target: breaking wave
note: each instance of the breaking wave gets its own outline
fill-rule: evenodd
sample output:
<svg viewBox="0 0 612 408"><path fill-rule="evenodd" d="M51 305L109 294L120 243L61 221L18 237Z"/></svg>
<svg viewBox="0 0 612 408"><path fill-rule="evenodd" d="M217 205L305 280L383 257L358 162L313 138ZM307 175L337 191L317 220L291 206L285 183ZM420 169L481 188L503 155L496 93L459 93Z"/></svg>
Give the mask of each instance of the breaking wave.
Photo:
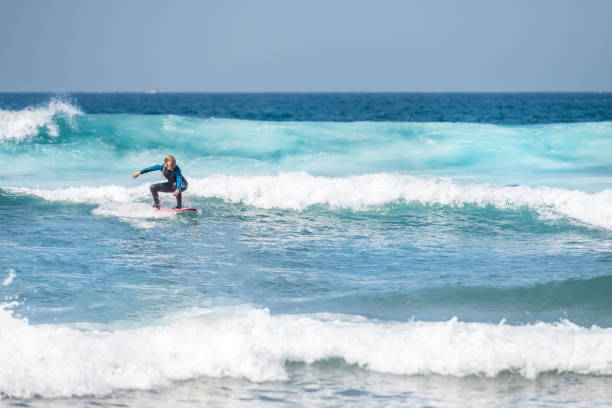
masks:
<svg viewBox="0 0 612 408"><path fill-rule="evenodd" d="M55 118L62 117L71 121L74 116L83 114L79 108L66 101L59 98L53 98L45 105L34 107L29 107L25 109L16 111L6 110L0 109L0 143L7 141L15 141L20 142L37 135L41 132L45 132L50 136L55 137L59 136L59 128Z"/></svg>
<svg viewBox="0 0 612 408"><path fill-rule="evenodd" d="M489 184L475 184L461 183L448 179L425 178L391 173L383 173L344 177L331 177L313 176L304 172L284 173L273 176L245 176L215 175L198 179L191 179L186 196L205 198L218 198L231 203L242 203L252 206L267 209L276 208L303 211L315 205L325 205L332 209L364 210L396 202L436 206L462 207L466 205L489 206L504 210L526 207L535 211L546 219L563 217L596 227L612 229L612 189L590 194L582 191L543 187L515 186L497 186ZM47 200L94 204L99 206L93 213L122 216L129 213L134 215L134 207L125 212L127 203L148 201L150 195L147 185L132 187L109 185L97 187L77 187L58 189L4 188L7 192L37 196ZM150 211L147 206L147 213L136 216L150 215Z"/></svg>
<svg viewBox="0 0 612 408"><path fill-rule="evenodd" d="M123 329L101 326L30 325L26 320L14 318L5 304L0 314L0 360L0 393L11 397L95 395L105 395L117 389L147 389L167 385L173 381L192 379L200 376L245 378L252 381L282 381L288 377L284 364L289 361L311 363L335 357L375 372L402 375L495 376L511 371L532 379L543 373L576 373L588 375L612 375L612 329L583 328L566 321L555 324L540 323L522 326L461 322L456 319L439 322L410 322L404 323L372 321L358 316L322 314L306 315L270 315L269 311L247 306L194 312L189 316L176 316L157 326Z"/></svg>

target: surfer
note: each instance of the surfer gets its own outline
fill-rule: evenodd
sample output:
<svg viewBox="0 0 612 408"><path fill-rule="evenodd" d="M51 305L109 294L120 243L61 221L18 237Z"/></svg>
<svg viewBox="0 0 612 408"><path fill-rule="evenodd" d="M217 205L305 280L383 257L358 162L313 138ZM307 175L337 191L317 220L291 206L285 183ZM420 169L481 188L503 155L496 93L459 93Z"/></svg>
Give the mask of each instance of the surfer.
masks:
<svg viewBox="0 0 612 408"><path fill-rule="evenodd" d="M175 209L182 209L182 192L186 190L188 186L187 180L182 175L180 168L176 163L175 157L171 155L167 155L164 159L164 165L155 165L144 169L137 172L132 175L132 178L137 178L139 175L153 171L160 170L162 171L162 177L166 177L168 181L161 183L157 183L150 186L153 199L153 207L160 210L160 203L158 193L159 192L173 193L174 197L176 197L177 203Z"/></svg>

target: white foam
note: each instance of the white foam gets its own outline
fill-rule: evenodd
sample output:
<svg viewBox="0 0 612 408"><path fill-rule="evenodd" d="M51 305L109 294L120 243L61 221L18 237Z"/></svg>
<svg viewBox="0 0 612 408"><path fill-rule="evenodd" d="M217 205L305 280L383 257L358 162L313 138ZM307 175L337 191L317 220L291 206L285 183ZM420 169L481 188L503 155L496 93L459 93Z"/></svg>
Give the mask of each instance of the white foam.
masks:
<svg viewBox="0 0 612 408"><path fill-rule="evenodd" d="M23 194L36 196L49 201L98 205L92 212L96 215L118 217L131 223L135 226L143 228L152 228L157 224L151 220L160 219L165 219L173 217L174 213L165 213L156 211L151 205L151 196L148 183L133 187L127 187L116 185L109 185L98 187L73 187L60 189L20 188L7 188L3 190L16 194ZM168 200L168 197L162 197L162 201Z"/></svg>
<svg viewBox="0 0 612 408"><path fill-rule="evenodd" d="M72 187L59 189L21 188L6 188L5 190L13 193L20 194L33 195L44 199L50 201L95 204L101 204L113 202L122 203L129 203L142 196L149 189L144 185L130 188L117 185L106 185L108 186L92 187L85 186L81 187Z"/></svg>
<svg viewBox="0 0 612 408"><path fill-rule="evenodd" d="M11 284L16 275L14 270L12 269L8 269L8 275L7 277L2 283L3 286L7 286Z"/></svg>
<svg viewBox="0 0 612 408"><path fill-rule="evenodd" d="M263 208L276 208L302 210L314 205L321 204L336 208L359 210L399 201L420 203L424 205L439 205L460 207L466 204L474 204L482 207L489 205L502 209L515 209L526 206L548 216L552 213L578 220L591 225L612 229L612 190L604 190L593 195L579 191L544 187L533 188L528 186L502 187L486 184L462 184L449 179L435 179L388 173L381 173L347 177L316 177L304 172L280 174L275 176L238 176L216 175L200 179L190 180L190 194L206 197L218 197L230 202L240 202Z"/></svg>
<svg viewBox="0 0 612 408"><path fill-rule="evenodd" d="M232 203L242 203L266 209L276 208L302 211L314 205L326 205L334 209L350 209L358 211L398 201L423 204L459 207L470 204L484 207L490 205L500 209L517 209L525 206L537 211L544 217L567 217L593 226L612 229L612 189L591 194L580 191L546 187L508 186L503 187L487 184L473 184L461 183L448 179L436 179L389 173L382 173L345 177L317 177L304 172L297 172L266 176L244 176L214 175L200 179L190 178L186 197L219 198ZM5 188L10 192L36 195L47 200L97 204L101 206L95 212L99 214L126 217L150 217L149 211L129 209L125 204L137 201L149 202L150 196L148 185L130 187L112 186L83 187L52 190L21 188Z"/></svg>
<svg viewBox="0 0 612 408"><path fill-rule="evenodd" d="M80 110L69 103L53 97L46 106L32 107L17 111L4 110L0 109L0 143L9 140L22 141L37 134L41 129L45 128L49 135L54 137L58 136L59 132L57 125L53 120L56 115L63 115L70 120L76 115L83 114Z"/></svg>
<svg viewBox="0 0 612 408"><path fill-rule="evenodd" d="M285 362L292 361L311 363L330 358L342 358L348 363L382 373L405 375L495 376L509 370L532 379L545 372L571 372L589 375L612 375L612 329L579 327L569 322L515 326L459 322L455 319L443 322L378 322L359 317L338 315L270 315L268 311L249 307L237 307L170 319L163 325L133 329L120 329L81 325L77 328L64 325L30 325L26 320L14 318L8 310L0 310L0 394L23 398L39 395L49 397L81 395L104 395L118 389L153 389L180 380L194 379L200 376L245 378L255 382L286 380Z"/></svg>

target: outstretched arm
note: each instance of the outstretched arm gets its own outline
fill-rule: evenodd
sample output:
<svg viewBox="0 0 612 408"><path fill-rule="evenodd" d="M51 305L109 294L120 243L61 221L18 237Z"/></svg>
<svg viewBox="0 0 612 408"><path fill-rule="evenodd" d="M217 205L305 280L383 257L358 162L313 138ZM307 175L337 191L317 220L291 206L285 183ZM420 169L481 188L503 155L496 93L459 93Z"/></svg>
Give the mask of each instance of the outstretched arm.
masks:
<svg viewBox="0 0 612 408"><path fill-rule="evenodd" d="M162 170L164 166L160 165L155 165L141 170L140 171L133 174L132 177L132 178L136 178L140 175L146 173L157 170Z"/></svg>

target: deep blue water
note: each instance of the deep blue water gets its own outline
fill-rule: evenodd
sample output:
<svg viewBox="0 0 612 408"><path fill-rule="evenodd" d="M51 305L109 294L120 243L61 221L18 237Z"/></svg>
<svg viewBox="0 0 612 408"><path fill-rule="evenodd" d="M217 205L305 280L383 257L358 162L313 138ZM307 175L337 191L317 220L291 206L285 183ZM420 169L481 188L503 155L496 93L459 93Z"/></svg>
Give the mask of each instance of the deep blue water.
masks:
<svg viewBox="0 0 612 408"><path fill-rule="evenodd" d="M225 118L264 121L327 121L340 122L363 121L424 122L460 122L508 125L612 121L612 93L312 93L242 93L214 93L210 94L192 93L166 93L152 94L130 93L75 93L60 96L72 102L88 114L121 114L176 115L206 118ZM46 103L57 95L45 93L22 93L16 94L0 93L0 103L3 109L18 110Z"/></svg>
<svg viewBox="0 0 612 408"><path fill-rule="evenodd" d="M81 404L186 405L370 405L489 406L494 403L527 406L594 406L612 399L612 94L162 94L0 94L0 160L6 165L0 173L0 345L0 402L45 406ZM152 209L148 185L161 180L157 172L130 178L133 172L161 162L166 154L174 154L190 184L184 200L199 211L193 215L160 214ZM171 195L164 195L163 206L173 206Z"/></svg>

